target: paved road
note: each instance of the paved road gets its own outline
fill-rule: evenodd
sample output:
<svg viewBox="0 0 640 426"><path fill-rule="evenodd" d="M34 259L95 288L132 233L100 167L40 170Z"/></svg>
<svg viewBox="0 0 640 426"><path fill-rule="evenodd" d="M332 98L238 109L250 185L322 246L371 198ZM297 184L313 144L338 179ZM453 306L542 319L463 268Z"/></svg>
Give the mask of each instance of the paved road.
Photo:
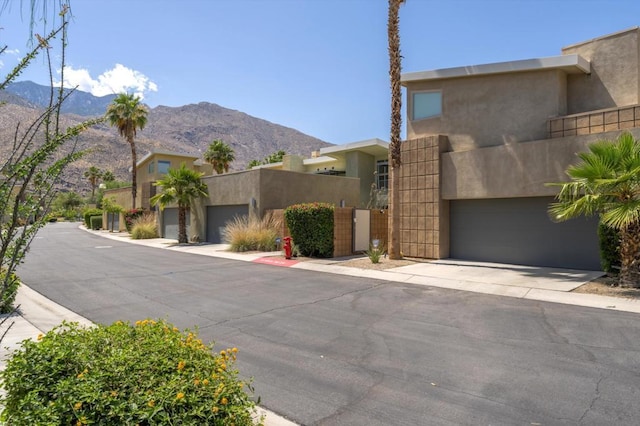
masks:
<svg viewBox="0 0 640 426"><path fill-rule="evenodd" d="M40 232L19 272L24 282L55 301L96 322L109 323L119 319L133 321L147 317L164 317L182 328L197 325L204 340L216 340L218 347L236 346L240 349L238 365L243 375L255 377L255 386L264 406L304 425L638 425L640 416L640 315L355 278L214 258L145 247L102 238L75 228L77 224L51 224Z"/></svg>

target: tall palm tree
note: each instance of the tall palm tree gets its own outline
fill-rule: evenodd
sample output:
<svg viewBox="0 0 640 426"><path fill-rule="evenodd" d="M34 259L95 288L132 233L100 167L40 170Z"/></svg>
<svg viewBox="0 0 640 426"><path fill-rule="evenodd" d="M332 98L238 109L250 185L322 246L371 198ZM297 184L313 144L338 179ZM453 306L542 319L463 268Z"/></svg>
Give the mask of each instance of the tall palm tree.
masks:
<svg viewBox="0 0 640 426"><path fill-rule="evenodd" d="M567 183L556 183L560 188L556 201L549 206L549 213L553 220L562 221L583 215L600 215L600 220L603 224L619 230L621 237L621 269L619 277L619 284L624 287L640 287L640 142L629 133L623 133L614 141L597 141L589 146L589 151L578 154L581 162L568 168L567 173L572 180Z"/></svg>
<svg viewBox="0 0 640 426"><path fill-rule="evenodd" d="M97 187L99 179L103 178L103 172L95 166L91 166L84 174L84 177L87 178L91 186L92 192L91 199L93 200L95 196L95 188Z"/></svg>
<svg viewBox="0 0 640 426"><path fill-rule="evenodd" d="M401 111L402 106L401 93L401 64L399 22L399 9L405 0L389 0L388 17L388 49L390 65L389 71L391 90L391 122L389 156L389 163L390 167L389 176L391 182L389 206L389 226L388 251L390 259L401 259L399 235L400 229L400 184L399 180L401 161L401 126L402 122Z"/></svg>
<svg viewBox="0 0 640 426"><path fill-rule="evenodd" d="M102 179L105 182L111 182L115 180L115 176L112 171L108 171L108 170L103 172Z"/></svg>
<svg viewBox="0 0 640 426"><path fill-rule="evenodd" d="M234 150L228 145L221 140L218 139L213 141L203 155L204 160L212 165L217 174L221 174L224 172L228 172L230 163L235 160Z"/></svg>
<svg viewBox="0 0 640 426"><path fill-rule="evenodd" d="M134 139L135 139L138 129L142 130L146 126L148 110L142 103L140 98L132 94L120 93L107 108L106 117L111 126L117 127L120 135L127 140L131 147L132 163L132 210L136 207L137 182L136 175L137 177L136 169L137 159Z"/></svg>
<svg viewBox="0 0 640 426"><path fill-rule="evenodd" d="M178 203L178 243L187 243L186 224L186 213L197 198L208 196L207 185L201 181L202 173L187 168L184 163L177 169L170 168L167 173L162 179L156 181L154 185L161 188L161 192L152 197L149 201L154 205L160 205L161 210L170 204Z"/></svg>

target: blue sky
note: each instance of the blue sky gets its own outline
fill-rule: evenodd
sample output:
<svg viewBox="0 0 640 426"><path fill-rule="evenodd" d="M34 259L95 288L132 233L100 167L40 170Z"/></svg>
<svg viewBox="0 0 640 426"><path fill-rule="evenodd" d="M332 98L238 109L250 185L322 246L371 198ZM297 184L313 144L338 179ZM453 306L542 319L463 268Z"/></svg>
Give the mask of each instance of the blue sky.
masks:
<svg viewBox="0 0 640 426"><path fill-rule="evenodd" d="M389 91L386 29L387 0L71 0L73 18L69 31L67 83L98 95L124 91L140 93L149 106L177 106L205 101L214 103L296 129L329 142L339 144L372 138L389 139ZM634 0L407 0L400 13L403 72L408 72L558 55L561 47L640 25L640 1ZM29 30L25 12L28 0L10 0L0 16L0 44L10 48L0 59L0 72L4 75L27 49ZM42 64L38 63L19 78L45 84L49 81Z"/></svg>

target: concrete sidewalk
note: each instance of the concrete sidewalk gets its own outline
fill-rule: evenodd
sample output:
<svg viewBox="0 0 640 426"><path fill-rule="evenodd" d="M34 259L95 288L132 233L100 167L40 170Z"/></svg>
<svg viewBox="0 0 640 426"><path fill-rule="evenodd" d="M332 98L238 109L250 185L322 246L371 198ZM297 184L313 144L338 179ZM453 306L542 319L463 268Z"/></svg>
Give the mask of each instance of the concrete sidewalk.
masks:
<svg viewBox="0 0 640 426"><path fill-rule="evenodd" d="M127 233L116 233L86 230L105 238L104 246L108 246L108 239L147 246L196 254L245 261L278 264L292 268L420 285L503 296L613 310L640 313L640 300L576 293L570 291L603 274L598 271L584 271L447 260L428 262L417 262L412 265L383 270L376 270L343 266L345 259L314 259L297 262L281 262L282 256L280 252L253 253L235 253L227 251L228 246L223 244L178 245L176 241L167 239L131 240ZM77 322L89 326L92 322L57 304L22 284L15 302L21 307L5 325L12 322L12 327L4 337L0 351L0 368L4 367L6 357L22 340L37 338L38 334L47 332L64 320ZM293 423L273 413L262 410L266 417L266 426L289 426Z"/></svg>

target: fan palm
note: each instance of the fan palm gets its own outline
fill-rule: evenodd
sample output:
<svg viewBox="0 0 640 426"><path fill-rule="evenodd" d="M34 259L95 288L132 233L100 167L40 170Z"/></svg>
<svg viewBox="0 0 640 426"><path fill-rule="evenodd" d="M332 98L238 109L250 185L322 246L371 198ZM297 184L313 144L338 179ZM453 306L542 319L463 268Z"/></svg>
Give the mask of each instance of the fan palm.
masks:
<svg viewBox="0 0 640 426"><path fill-rule="evenodd" d="M146 125L148 111L142 103L140 98L132 94L120 93L107 108L106 117L110 124L118 129L120 135L127 140L131 148L132 162L132 209L135 209L136 205L137 184L136 173L137 155L136 157L135 139L138 129L142 130Z"/></svg>
<svg viewBox="0 0 640 426"><path fill-rule="evenodd" d="M619 230L621 237L620 250L621 258L620 285L626 287L640 287L640 142L629 133L622 133L615 142L603 140L590 144L588 152L578 154L581 162L568 168L567 173L571 179L571 182L555 184L561 186L556 201L550 205L549 212L553 220L562 221L583 215L600 215L601 223Z"/></svg>
<svg viewBox="0 0 640 426"><path fill-rule="evenodd" d="M214 140L205 152L203 156L205 161L212 165L217 174L221 174L224 172L228 172L230 163L235 160L234 150L228 145L221 140Z"/></svg>
<svg viewBox="0 0 640 426"><path fill-rule="evenodd" d="M84 176L89 182L91 186L92 191L91 198L93 200L95 196L95 188L97 187L99 179L103 178L103 174L96 166L91 166L86 172L85 170Z"/></svg>
<svg viewBox="0 0 640 426"><path fill-rule="evenodd" d="M188 169L183 162L180 168L176 169L170 168L167 173L162 179L156 181L154 185L161 188L161 192L152 197L149 201L154 205L160 205L161 211L168 205L176 203L178 206L178 243L187 243L186 224L186 213L196 199L208 196L207 185L202 182L201 178L203 174L194 170Z"/></svg>

